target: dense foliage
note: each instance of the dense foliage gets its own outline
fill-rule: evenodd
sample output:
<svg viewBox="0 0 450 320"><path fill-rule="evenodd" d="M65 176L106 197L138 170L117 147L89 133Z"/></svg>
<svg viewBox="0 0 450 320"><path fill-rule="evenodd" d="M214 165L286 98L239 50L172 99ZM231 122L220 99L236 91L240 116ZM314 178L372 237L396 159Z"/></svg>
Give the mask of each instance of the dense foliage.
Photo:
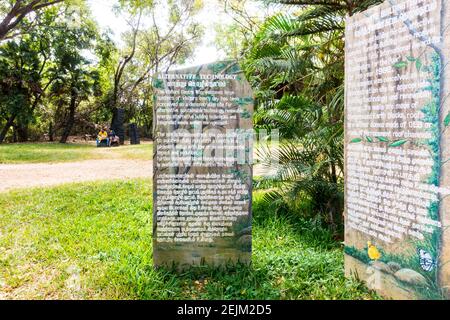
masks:
<svg viewBox="0 0 450 320"><path fill-rule="evenodd" d="M253 87L257 89L258 104L255 122L258 129L279 129L282 142L278 149L263 149L262 157L267 166L275 166L278 174L269 181L275 190L266 196L269 201L279 203L280 208L299 211L308 216L318 219L331 228L336 235L341 234L343 223L343 178L344 72L344 46L345 17L382 1L378 0L366 1L301 1L273 0L264 2L282 5L292 5L283 12L268 18L260 27L253 40L243 51L243 58L247 73Z"/></svg>

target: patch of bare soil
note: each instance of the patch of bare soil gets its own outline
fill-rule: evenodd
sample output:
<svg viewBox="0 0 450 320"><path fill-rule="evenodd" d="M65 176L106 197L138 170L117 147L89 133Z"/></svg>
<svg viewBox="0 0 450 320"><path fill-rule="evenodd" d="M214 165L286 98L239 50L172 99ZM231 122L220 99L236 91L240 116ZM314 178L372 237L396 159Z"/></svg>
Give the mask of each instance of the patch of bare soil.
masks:
<svg viewBox="0 0 450 320"><path fill-rule="evenodd" d="M5 192L14 189L37 187L53 186L68 183L107 180L143 178L152 178L152 161L132 160L113 160L94 160L66 163L44 164L0 164L0 192Z"/></svg>

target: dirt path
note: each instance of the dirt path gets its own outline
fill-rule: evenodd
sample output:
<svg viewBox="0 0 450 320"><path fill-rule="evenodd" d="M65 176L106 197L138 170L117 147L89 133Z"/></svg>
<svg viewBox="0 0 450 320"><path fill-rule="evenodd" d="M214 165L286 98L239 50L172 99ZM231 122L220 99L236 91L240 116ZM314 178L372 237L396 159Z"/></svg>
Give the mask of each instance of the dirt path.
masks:
<svg viewBox="0 0 450 320"><path fill-rule="evenodd" d="M127 179L152 177L152 161L132 160L89 160L77 162L48 164L0 164L0 192L3 192L14 189L44 186L53 186L66 183L102 180Z"/></svg>
<svg viewBox="0 0 450 320"><path fill-rule="evenodd" d="M108 180L142 178L151 178L153 169L152 166L152 161L113 159L109 160L90 160L75 162L47 164L48 163L36 164L0 164L0 192L4 192L15 189L38 187L54 186L67 183L96 181L99 180ZM260 176L270 174L270 170L258 165L254 169L254 176Z"/></svg>

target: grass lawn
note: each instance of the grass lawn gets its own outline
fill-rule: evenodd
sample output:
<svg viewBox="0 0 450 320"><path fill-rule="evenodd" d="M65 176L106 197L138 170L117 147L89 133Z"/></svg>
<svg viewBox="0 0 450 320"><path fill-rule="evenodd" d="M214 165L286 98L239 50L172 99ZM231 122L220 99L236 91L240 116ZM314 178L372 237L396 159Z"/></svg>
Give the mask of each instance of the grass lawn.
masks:
<svg viewBox="0 0 450 320"><path fill-rule="evenodd" d="M116 148L96 148L95 145L83 144L70 144L48 143L27 143L23 144L0 144L0 164L35 163L45 163L66 162L99 159L122 159L145 160L151 160L152 156L152 144L130 145L123 146Z"/></svg>
<svg viewBox="0 0 450 320"><path fill-rule="evenodd" d="M142 180L132 180L127 182L109 182L68 185L55 188L26 190L0 194L0 299L175 299L372 299L377 297L357 281L345 279L343 271L343 252L340 246L332 241L328 233L310 223L291 217L279 217L261 201L261 195L255 195L254 210L254 249L252 266L231 266L223 270L198 268L187 271L179 275L169 270L155 270L152 265L151 184Z"/></svg>

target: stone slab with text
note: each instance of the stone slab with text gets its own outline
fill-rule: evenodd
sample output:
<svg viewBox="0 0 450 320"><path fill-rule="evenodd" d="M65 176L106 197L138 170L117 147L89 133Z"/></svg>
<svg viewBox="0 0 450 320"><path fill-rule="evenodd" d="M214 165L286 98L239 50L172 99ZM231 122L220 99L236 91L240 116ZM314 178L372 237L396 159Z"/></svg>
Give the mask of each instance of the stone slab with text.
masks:
<svg viewBox="0 0 450 320"><path fill-rule="evenodd" d="M348 18L346 28L346 154L345 259L346 274L356 276L365 282L384 297L398 299L449 299L450 283L450 131L449 95L450 91L450 6L441 0L389 0L381 4Z"/></svg>
<svg viewBox="0 0 450 320"><path fill-rule="evenodd" d="M154 113L153 256L155 266L175 267L182 269L194 265L222 266L228 263L249 263L251 259L252 238L251 211L252 193L253 127L252 118L254 106L253 94L251 88L238 64L233 61L223 61L211 64L159 74L155 77L153 85L155 90Z"/></svg>

